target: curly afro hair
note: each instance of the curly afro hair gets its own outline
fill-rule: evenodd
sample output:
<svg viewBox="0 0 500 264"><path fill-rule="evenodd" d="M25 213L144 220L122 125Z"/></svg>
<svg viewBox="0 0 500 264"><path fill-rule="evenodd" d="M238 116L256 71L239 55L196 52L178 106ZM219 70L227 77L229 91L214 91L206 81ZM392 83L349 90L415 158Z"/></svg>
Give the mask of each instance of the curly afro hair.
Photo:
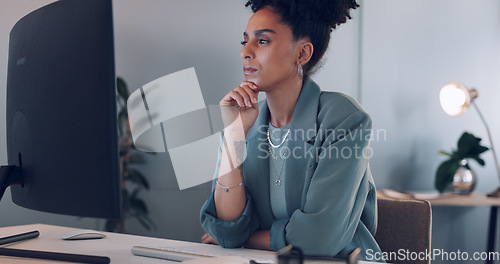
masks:
<svg viewBox="0 0 500 264"><path fill-rule="evenodd" d="M245 6L250 6L254 13L266 7L271 7L274 12L279 15L283 24L290 26L294 39L298 40L305 37L309 38L314 47L314 52L309 62L303 66L305 78L314 72L315 68L327 50L330 40L330 33L339 25L344 23L351 18L350 13L350 9L355 9L360 6L353 0L248 0Z"/></svg>

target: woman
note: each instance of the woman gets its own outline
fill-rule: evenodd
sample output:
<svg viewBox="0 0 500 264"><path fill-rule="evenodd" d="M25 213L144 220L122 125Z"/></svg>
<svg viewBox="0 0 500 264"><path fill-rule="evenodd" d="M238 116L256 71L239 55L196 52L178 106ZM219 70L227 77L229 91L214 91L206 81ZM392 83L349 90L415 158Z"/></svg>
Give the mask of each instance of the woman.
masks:
<svg viewBox="0 0 500 264"><path fill-rule="evenodd" d="M259 1L253 0L246 3L254 12L244 33L243 47L241 52L245 81L225 96L220 103L226 126L219 154L212 194L201 210L201 224L207 233L202 238L203 243L219 244L224 247L245 247L261 249L278 250L290 244L299 247L308 255L338 257L345 258L356 248L362 248L360 259L366 258L366 249L381 252L373 237L376 229L376 193L368 162L369 135L371 131L371 119L355 100L339 93L321 92L319 88L309 77L327 49L332 29L348 20L349 10L358 7L355 0L329 0ZM266 100L257 105L258 92L266 92ZM242 158L242 146L246 146L246 158ZM229 117L233 110L237 112L238 117ZM235 160L243 161L242 165L234 164Z"/></svg>

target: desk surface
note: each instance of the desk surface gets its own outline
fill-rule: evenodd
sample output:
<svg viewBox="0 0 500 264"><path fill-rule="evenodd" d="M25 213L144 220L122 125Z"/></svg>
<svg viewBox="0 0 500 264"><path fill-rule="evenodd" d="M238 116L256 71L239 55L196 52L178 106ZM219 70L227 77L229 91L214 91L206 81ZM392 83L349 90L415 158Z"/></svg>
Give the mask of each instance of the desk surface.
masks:
<svg viewBox="0 0 500 264"><path fill-rule="evenodd" d="M486 196L486 194L478 192L474 192L468 195L456 195L448 193L440 195L420 195L417 193L403 193L391 190L381 190L376 192L379 197L389 197L391 198L427 200L434 206L491 206L500 207L500 198L494 198Z"/></svg>
<svg viewBox="0 0 500 264"><path fill-rule="evenodd" d="M496 206L500 206L500 198L494 198L486 196L486 194L482 193L473 193L469 195L445 195L432 199L427 199L431 204L435 206Z"/></svg>
<svg viewBox="0 0 500 264"><path fill-rule="evenodd" d="M76 228L71 228L39 224L27 225L0 228L0 237L2 237L37 230L40 232L40 236L34 239L23 241L19 243L8 245L8 248L38 250L92 255L107 256L111 258L111 263L142 263L146 264L155 263L173 263L164 260L135 256L131 254L131 247L137 245L153 245L160 246L165 244L182 243L178 241L118 234L110 233L106 233L107 238L95 240L82 240L68 241L60 239L64 234ZM0 256L0 264L8 259L8 263L64 263L53 261L6 257Z"/></svg>
<svg viewBox="0 0 500 264"><path fill-rule="evenodd" d="M179 263L165 260L136 256L131 253L131 247L136 245L157 247L168 246L181 246L197 244L197 243L187 242L165 239L110 233L106 233L107 238L95 240L84 240L68 241L60 239L64 234L76 228L72 228L40 224L33 225L26 225L0 228L0 237L8 236L36 230L40 231L40 237L14 244L7 245L8 248L38 250L82 254L106 256L110 257L112 263L120 264L133 263L139 263L144 264L157 263L161 264L170 263ZM30 264L31 263L64 263L52 261L18 258L0 256L0 263L8 262L13 264L20 263ZM237 249L251 251L258 255L273 255L274 252L243 249ZM368 264L373 262L360 261L360 263Z"/></svg>

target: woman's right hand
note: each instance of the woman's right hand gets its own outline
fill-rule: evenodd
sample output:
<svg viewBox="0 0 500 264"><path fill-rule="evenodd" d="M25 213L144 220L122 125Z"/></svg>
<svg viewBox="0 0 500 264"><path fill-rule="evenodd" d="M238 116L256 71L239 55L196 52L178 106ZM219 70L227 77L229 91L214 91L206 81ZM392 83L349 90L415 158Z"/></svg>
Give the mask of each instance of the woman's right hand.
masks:
<svg viewBox="0 0 500 264"><path fill-rule="evenodd" d="M258 87L253 82L243 81L240 85L231 91L223 97L219 104L221 109L222 116L224 123L224 127L226 128L235 121L239 117L241 117L241 122L246 136L249 130L254 124L259 113L258 104ZM236 127L240 127L237 124Z"/></svg>

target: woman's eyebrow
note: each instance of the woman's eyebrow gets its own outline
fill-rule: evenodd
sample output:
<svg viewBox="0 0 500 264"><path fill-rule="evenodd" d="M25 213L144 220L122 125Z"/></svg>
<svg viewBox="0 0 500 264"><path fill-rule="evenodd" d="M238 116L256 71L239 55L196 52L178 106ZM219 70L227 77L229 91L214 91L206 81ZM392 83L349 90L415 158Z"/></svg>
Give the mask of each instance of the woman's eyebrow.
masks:
<svg viewBox="0 0 500 264"><path fill-rule="evenodd" d="M276 32L274 30L268 29L262 29L254 31L254 36L259 35L266 32L273 33L275 34ZM247 32L243 32L243 36L246 37L248 36L248 33Z"/></svg>

